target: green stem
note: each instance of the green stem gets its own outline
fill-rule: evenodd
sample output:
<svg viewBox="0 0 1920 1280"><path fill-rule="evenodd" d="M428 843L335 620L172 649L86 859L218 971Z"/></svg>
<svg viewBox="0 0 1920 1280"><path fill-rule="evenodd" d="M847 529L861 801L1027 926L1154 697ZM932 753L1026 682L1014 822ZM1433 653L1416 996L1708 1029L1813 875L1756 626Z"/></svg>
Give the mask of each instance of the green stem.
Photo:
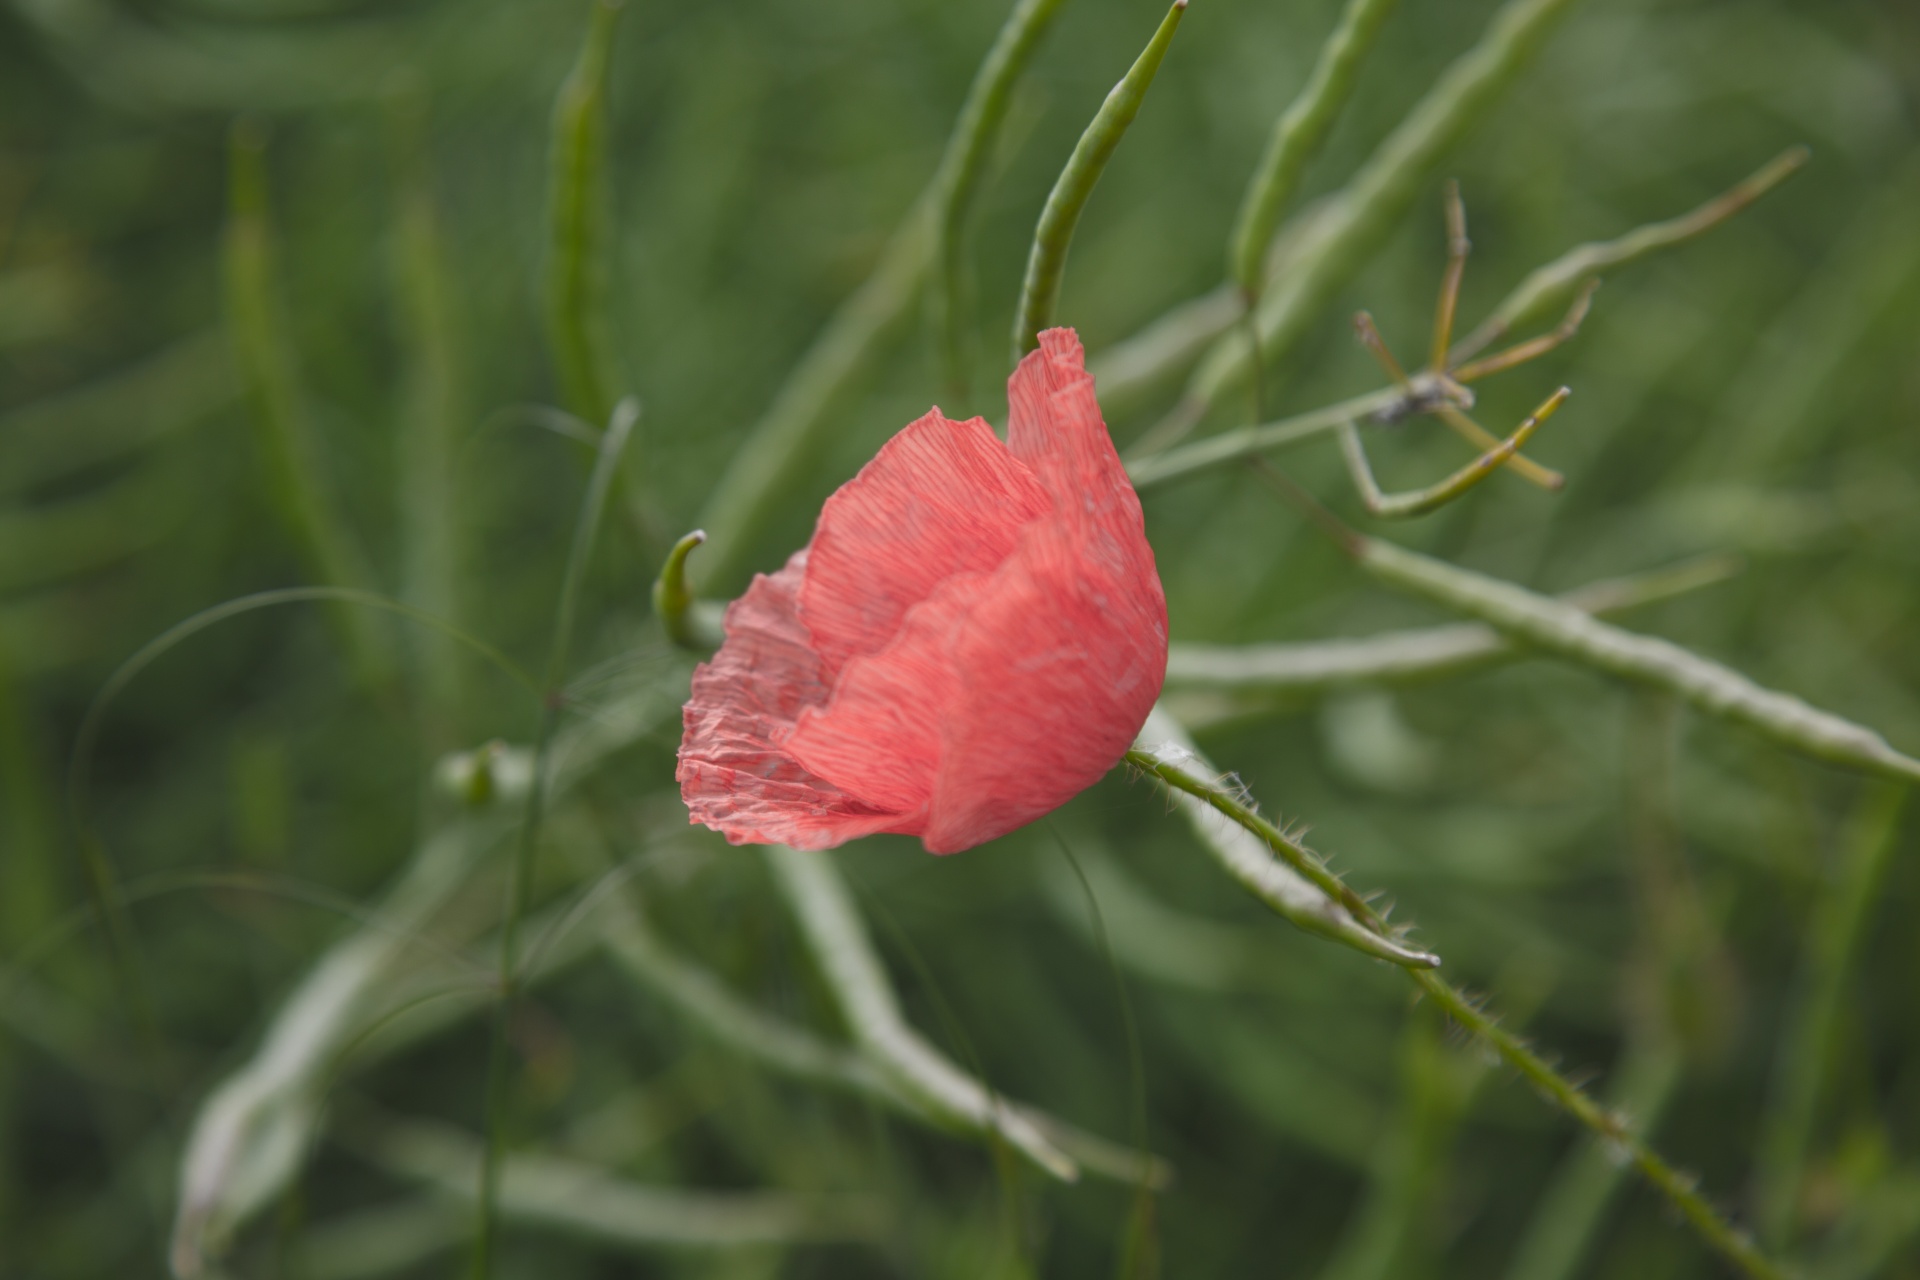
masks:
<svg viewBox="0 0 1920 1280"><path fill-rule="evenodd" d="M1920 781L1920 760L1897 751L1875 732L1785 694L1763 688L1741 674L1665 640L1628 632L1593 618L1574 606L1374 539L1360 538L1351 546L1361 567L1381 582L1484 621L1515 640L1603 672L1669 692L1705 713L1748 726L1782 745L1812 757L1899 781Z"/></svg>
<svg viewBox="0 0 1920 1280"><path fill-rule="evenodd" d="M488 1280L493 1274L500 1167L511 1099L510 1030L518 993L518 933L530 896L540 833L546 807L553 738L564 708L562 686L570 658L580 592L624 448L638 414L637 405L631 399L620 402L603 436L577 520L560 590L547 671L547 686L534 746L532 773L513 864L508 901L500 939L497 1001L491 1029L486 1092L487 1128L485 1150L480 1166L477 1221L472 1256L472 1273L476 1280Z"/></svg>
<svg viewBox="0 0 1920 1280"><path fill-rule="evenodd" d="M1350 96L1360 67L1398 0L1349 0L1338 25L1322 46L1308 81L1275 124L1265 152L1250 180L1229 239L1229 276L1247 299L1256 298L1261 290L1267 249L1308 161L1317 153Z"/></svg>
<svg viewBox="0 0 1920 1280"><path fill-rule="evenodd" d="M1556 1106L1623 1154L1716 1251L1754 1280L1783 1280L1781 1272L1742 1234L1726 1223L1698 1193L1691 1176L1680 1173L1644 1145L1623 1118L1601 1107L1483 1009L1482 1005L1435 973L1436 958L1429 957L1427 965L1401 963L1409 978L1463 1028L1478 1036ZM1384 941L1393 936L1381 916L1314 857L1259 816L1249 803L1217 783L1183 770L1164 768L1170 753L1135 749L1127 752L1127 762L1208 803L1264 842L1350 915L1357 925ZM1157 713L1163 725L1170 717Z"/></svg>
<svg viewBox="0 0 1920 1280"><path fill-rule="evenodd" d="M1052 323L1071 242L1080 216L1108 162L1140 108L1188 5L1188 0L1175 0L1142 54L1108 95L1080 138L1048 197L1035 231L1013 330L1013 358L1015 362L1038 346L1038 334Z"/></svg>
<svg viewBox="0 0 1920 1280"><path fill-rule="evenodd" d="M1302 254L1297 269L1263 292L1256 313L1261 358L1269 364L1283 359L1391 232L1449 149L1479 121L1526 67L1573 0L1507 0L1475 47L1457 59L1376 150L1361 171L1333 198L1333 205L1312 230L1312 252ZM1189 384L1188 400L1204 411L1249 375L1251 346L1237 331L1228 331L1215 345Z"/></svg>
<svg viewBox="0 0 1920 1280"><path fill-rule="evenodd" d="M1170 646L1166 681L1169 688L1200 688L1314 695L1354 686L1409 684L1458 677L1494 665L1526 658L1532 652L1483 622L1454 624L1381 633L1349 640L1313 641L1232 646L1180 643ZM1740 567L1737 558L1709 554L1644 574L1591 583L1559 598L1590 615L1619 612L1670 599L1724 580Z"/></svg>

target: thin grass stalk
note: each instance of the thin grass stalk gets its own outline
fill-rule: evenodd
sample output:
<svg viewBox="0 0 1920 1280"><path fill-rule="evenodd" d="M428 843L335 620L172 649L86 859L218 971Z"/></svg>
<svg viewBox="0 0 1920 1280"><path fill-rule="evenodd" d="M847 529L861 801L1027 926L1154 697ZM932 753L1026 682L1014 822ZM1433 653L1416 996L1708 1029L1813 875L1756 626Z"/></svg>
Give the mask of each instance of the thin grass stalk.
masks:
<svg viewBox="0 0 1920 1280"><path fill-rule="evenodd" d="M628 390L613 347L607 311L608 197L606 186L606 101L613 40L625 0L592 0L587 30L579 54L556 99L552 116L546 290L547 328L564 403L578 417L593 424L608 422L616 403Z"/></svg>
<svg viewBox="0 0 1920 1280"><path fill-rule="evenodd" d="M1358 538L1350 546L1360 566L1382 583L1486 622L1518 642L1597 670L1668 692L1707 714L1745 725L1782 746L1825 761L1902 782L1920 781L1920 761L1895 750L1878 733L1789 696L1761 687L1743 675L1666 640L1631 633L1593 618L1574 606L1371 538Z"/></svg>
<svg viewBox="0 0 1920 1280"><path fill-rule="evenodd" d="M1695 1189L1695 1178L1676 1170L1644 1144L1625 1119L1601 1107L1487 1012L1480 1003L1441 978L1432 966L1401 964L1410 979L1463 1028L1480 1038L1552 1103L1621 1153L1694 1229L1707 1244L1753 1280L1783 1280L1783 1273L1742 1233L1729 1225ZM1360 926L1384 940L1393 936L1384 919L1361 897L1332 874L1321 861L1265 820L1237 790L1191 770L1164 767L1163 753L1136 747L1125 756L1129 764L1204 802L1264 842L1330 898L1334 899ZM1162 725L1172 718L1155 711Z"/></svg>
<svg viewBox="0 0 1920 1280"><path fill-rule="evenodd" d="M581 590L624 448L638 414L636 402L625 400L617 407L603 436L577 520L558 599L546 677L546 688L533 750L533 769L516 849L499 954L498 997L492 1025L487 1073L487 1122L484 1155L480 1161L472 1271L475 1280L491 1280L494 1264L499 1173L511 1100L509 1032L518 997L518 931L531 894L533 872L549 788L552 744L565 704L563 685L571 658L573 633Z"/></svg>
<svg viewBox="0 0 1920 1280"><path fill-rule="evenodd" d="M1530 1220L1506 1272L1506 1280L1576 1280L1599 1235L1604 1216L1626 1172L1611 1142L1591 1135L1578 1143L1556 1170ZM1684 1060L1677 1046L1665 1038L1638 1037L1631 1041L1608 1098L1608 1110L1627 1117L1644 1138L1655 1132L1682 1079Z"/></svg>
<svg viewBox="0 0 1920 1280"><path fill-rule="evenodd" d="M1796 1244L1798 1209L1808 1156L1840 1035L1839 1026L1854 965L1878 899L1878 892L1898 840L1909 787L1881 782L1868 787L1861 797L1841 862L1814 905L1786 1018L1775 1052L1769 1103L1763 1114L1756 1164L1758 1218L1762 1239L1776 1251Z"/></svg>
<svg viewBox="0 0 1920 1280"><path fill-rule="evenodd" d="M461 552L453 482L457 433L462 419L452 291L431 184L425 102L404 96L391 109L396 187L393 257L405 358L398 438L398 492L401 538L401 598L420 611L457 623L460 613ZM410 637L416 680L425 691L442 736L451 736L460 705L460 669L446 638L424 631Z"/></svg>
<svg viewBox="0 0 1920 1280"><path fill-rule="evenodd" d="M1263 282L1267 252L1284 211L1289 206L1308 162L1317 154L1349 98L1360 69L1398 0L1348 0L1337 27L1322 45L1309 78L1275 124L1264 153L1250 179L1229 238L1229 277L1249 303L1257 299Z"/></svg>
<svg viewBox="0 0 1920 1280"><path fill-rule="evenodd" d="M1532 651L1484 623L1463 623L1374 634L1350 640L1259 644L1235 646L1176 643L1168 649L1167 687L1234 689L1295 695L1316 695L1353 686L1412 684L1454 678L1530 656ZM1683 595L1727 579L1739 566L1737 558L1710 554L1644 574L1592 583L1561 596L1559 600L1592 615L1623 612Z"/></svg>
<svg viewBox="0 0 1920 1280"><path fill-rule="evenodd" d="M1198 441L1161 450L1127 461L1127 470L1136 490L1146 490L1199 471L1306 440L1317 435L1334 433L1344 427L1391 409L1404 400L1405 392L1399 387L1388 387L1273 422L1245 425L1212 435Z"/></svg>
<svg viewBox="0 0 1920 1280"><path fill-rule="evenodd" d="M374 579L325 487L321 445L308 418L276 282L265 162L266 135L258 121L242 119L230 134L230 201L224 248L226 299L230 334L254 407L273 505L317 580L330 587L366 590ZM355 672L370 687L384 688L393 676L387 635L361 611L342 609L332 614Z"/></svg>
<svg viewBox="0 0 1920 1280"><path fill-rule="evenodd" d="M1188 0L1175 0L1142 53L1105 98L1055 181L1036 227L1014 323L1012 341L1014 363L1038 346L1038 333L1052 325L1068 253L1078 220L1103 171L1139 110L1186 11Z"/></svg>
<svg viewBox="0 0 1920 1280"><path fill-rule="evenodd" d="M1804 166L1811 154L1807 147L1796 146L1786 150L1738 184L1687 213L1663 221L1646 224L1610 241L1583 243L1529 274L1492 312L1486 321L1455 345L1448 358L1455 365L1496 342L1512 330L1565 305L1585 283L1615 269L1705 234L1743 211Z"/></svg>
<svg viewBox="0 0 1920 1280"><path fill-rule="evenodd" d="M1448 150L1478 123L1532 61L1538 49L1563 16L1573 0L1508 0L1494 17L1481 41L1457 60L1378 148L1359 173L1336 195L1334 205L1315 229L1313 248L1288 275L1264 292L1254 316L1261 360L1270 364L1284 357L1371 256L1409 208ZM1212 348L1190 382L1186 396L1189 414L1203 413L1250 375L1252 346L1239 330L1231 330Z"/></svg>
<svg viewBox="0 0 1920 1280"><path fill-rule="evenodd" d="M1079 1166L1024 1116L947 1060L907 1025L888 978L843 881L828 855L773 845L764 847L767 861L796 918L820 974L854 1038L889 1083L946 1126L1003 1141L1052 1176L1068 1182L1078 1178Z"/></svg>
<svg viewBox="0 0 1920 1280"><path fill-rule="evenodd" d="M995 143L1000 134L1017 84L1065 0L1018 0L974 78L933 184L933 263L929 302L948 385L963 402L968 394L968 354L965 348L969 291L966 264L968 218L986 178Z"/></svg>

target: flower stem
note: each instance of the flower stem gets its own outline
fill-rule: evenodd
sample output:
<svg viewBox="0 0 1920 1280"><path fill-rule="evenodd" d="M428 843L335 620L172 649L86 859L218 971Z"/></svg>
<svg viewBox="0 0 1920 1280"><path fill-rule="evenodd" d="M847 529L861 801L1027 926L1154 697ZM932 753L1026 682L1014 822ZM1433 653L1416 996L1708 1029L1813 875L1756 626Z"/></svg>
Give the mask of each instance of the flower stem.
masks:
<svg viewBox="0 0 1920 1280"><path fill-rule="evenodd" d="M1175 0L1142 54L1109 94L1080 138L1053 187L1037 224L1013 331L1013 358L1015 362L1038 346L1038 334L1052 323L1072 239L1080 216L1099 179L1142 104L1187 7L1188 0Z"/></svg>

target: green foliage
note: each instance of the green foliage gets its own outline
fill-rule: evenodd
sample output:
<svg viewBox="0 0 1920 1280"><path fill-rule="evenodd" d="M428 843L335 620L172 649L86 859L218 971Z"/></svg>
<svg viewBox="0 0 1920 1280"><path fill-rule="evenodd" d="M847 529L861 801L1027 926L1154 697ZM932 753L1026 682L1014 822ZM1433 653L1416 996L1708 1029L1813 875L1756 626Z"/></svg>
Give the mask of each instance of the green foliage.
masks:
<svg viewBox="0 0 1920 1280"><path fill-rule="evenodd" d="M488 1266L499 1277L1636 1277L1786 1266L1819 1278L1920 1277L1920 1020L1912 1016L1920 869L1905 788L1920 749L1920 394L1910 337L1920 325L1920 21L1898 4L1194 2L1146 99L1106 100L1165 5L864 0L684 6L561 0L399 6L14 0L0 20L0 1275L445 1276L472 1250L483 1182L499 1222ZM804 541L823 497L941 395L998 419L998 388L966 353L1000 350L1016 318L1077 326L1145 506L1177 641L1167 691L1135 760L1045 823L949 860L882 837L826 857L735 849L687 824L671 779L680 700L719 603ZM1345 317L1363 305L1403 351L1457 276L1460 340L1399 382L1353 342ZM1514 425L1562 383L1576 393L1509 464L1436 487L1484 452L1448 414ZM1420 518L1377 524L1342 461L1346 434L1384 496L1428 490ZM1441 181L1457 176L1475 238L1464 276L1449 264ZM1567 478L1556 494L1509 475L1528 459Z"/></svg>

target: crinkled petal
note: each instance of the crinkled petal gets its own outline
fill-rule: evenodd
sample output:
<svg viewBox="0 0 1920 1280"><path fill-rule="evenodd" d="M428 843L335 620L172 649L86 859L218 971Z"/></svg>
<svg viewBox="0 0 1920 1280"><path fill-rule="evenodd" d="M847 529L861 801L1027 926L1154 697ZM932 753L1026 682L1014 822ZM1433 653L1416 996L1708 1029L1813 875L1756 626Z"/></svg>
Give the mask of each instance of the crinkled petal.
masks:
<svg viewBox="0 0 1920 1280"><path fill-rule="evenodd" d="M819 673L819 660L797 615L798 596L808 561L803 549L776 575L757 575L749 591L729 607L726 617L727 640L713 658L694 672L691 697L683 712L684 732L676 774L692 820L722 831L732 843L782 843L802 848L828 848L858 836L894 829L901 815L862 803L805 769L779 745L806 708L826 701L830 693Z"/></svg>
<svg viewBox="0 0 1920 1280"><path fill-rule="evenodd" d="M897 433L859 474L828 499L818 520L800 598L800 614L820 658L820 677L831 685L851 658L883 650L895 636L908 610L930 596L939 584L960 575L990 572L1013 551L1024 525L1052 507L1046 492L981 418L953 422L935 409Z"/></svg>
<svg viewBox="0 0 1920 1280"><path fill-rule="evenodd" d="M940 766L921 838L931 853L952 853L1000 836L1057 808L1099 779L1124 755L1159 694L1166 669L1167 620L1163 595L1140 533L1145 574L1136 572L1141 557L1132 556L1126 577L1089 569L1083 536L1064 521L1036 522L952 637L947 657L959 687L941 722Z"/></svg>

